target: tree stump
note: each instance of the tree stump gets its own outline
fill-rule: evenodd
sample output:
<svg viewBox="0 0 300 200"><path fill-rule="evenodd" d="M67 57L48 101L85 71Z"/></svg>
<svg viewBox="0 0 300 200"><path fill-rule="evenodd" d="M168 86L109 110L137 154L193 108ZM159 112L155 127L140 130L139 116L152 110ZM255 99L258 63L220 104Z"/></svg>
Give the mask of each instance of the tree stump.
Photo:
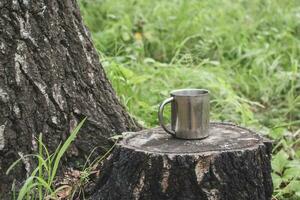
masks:
<svg viewBox="0 0 300 200"><path fill-rule="evenodd" d="M201 140L187 140L177 139L166 133L160 127L133 133L126 133L124 139L118 143L112 154L105 162L100 172L100 176L93 195L91 199L115 200L151 200L174 199L183 200L187 199L220 200L238 200L255 199L260 200L271 199L273 189L271 175L271 156L272 142L262 137L250 130L235 125L223 123L211 123L210 134L208 138Z"/></svg>

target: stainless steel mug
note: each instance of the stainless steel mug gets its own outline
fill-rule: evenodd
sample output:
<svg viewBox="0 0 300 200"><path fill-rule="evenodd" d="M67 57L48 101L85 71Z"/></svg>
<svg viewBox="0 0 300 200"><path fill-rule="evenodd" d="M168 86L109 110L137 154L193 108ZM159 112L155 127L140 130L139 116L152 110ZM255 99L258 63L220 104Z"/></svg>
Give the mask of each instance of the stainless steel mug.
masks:
<svg viewBox="0 0 300 200"><path fill-rule="evenodd" d="M171 97L163 101L160 106L158 114L159 122L163 129L168 133L172 135L177 138L188 139L201 139L207 137L209 134L209 91L204 89L183 89L179 90L175 90L170 93ZM168 129L165 125L163 121L163 116L164 106L169 103L171 103L171 129Z"/></svg>

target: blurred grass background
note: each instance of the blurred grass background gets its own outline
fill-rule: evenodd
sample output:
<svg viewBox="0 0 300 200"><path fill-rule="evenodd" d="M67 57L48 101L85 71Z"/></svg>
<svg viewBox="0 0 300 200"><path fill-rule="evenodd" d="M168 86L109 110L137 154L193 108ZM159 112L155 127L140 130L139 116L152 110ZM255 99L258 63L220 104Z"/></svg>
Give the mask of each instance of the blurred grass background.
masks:
<svg viewBox="0 0 300 200"><path fill-rule="evenodd" d="M181 88L208 88L211 92L211 110L212 120L233 122L256 130L274 140L273 157L272 161L274 189L274 199L300 199L300 73L299 69L300 53L300 0L294 0L200 0L167 0L79 0L80 6L85 23L91 32L94 43L100 55L100 59L113 86L122 102L131 114L138 119L140 123L147 127L158 125L157 116L157 111L159 103L168 96L171 90Z"/></svg>

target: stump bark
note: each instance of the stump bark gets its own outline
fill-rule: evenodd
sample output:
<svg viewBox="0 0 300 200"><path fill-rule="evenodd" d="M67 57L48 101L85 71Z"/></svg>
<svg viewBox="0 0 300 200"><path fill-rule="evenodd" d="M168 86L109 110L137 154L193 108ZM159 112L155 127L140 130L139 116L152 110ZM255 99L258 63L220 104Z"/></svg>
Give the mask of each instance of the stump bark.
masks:
<svg viewBox="0 0 300 200"><path fill-rule="evenodd" d="M271 166L270 162L272 145L270 141L262 137L250 130L230 124L220 123L211 123L210 134L208 138L201 140L183 140L174 138L166 133L160 128L155 128L133 133L127 133L122 141L118 143L113 152L103 165L95 192L91 199L115 200L116 199L129 200L133 199L144 200L150 200L175 199L182 200L186 199L221 200L240 200L249 199L262 200L271 199L273 189L271 175Z"/></svg>

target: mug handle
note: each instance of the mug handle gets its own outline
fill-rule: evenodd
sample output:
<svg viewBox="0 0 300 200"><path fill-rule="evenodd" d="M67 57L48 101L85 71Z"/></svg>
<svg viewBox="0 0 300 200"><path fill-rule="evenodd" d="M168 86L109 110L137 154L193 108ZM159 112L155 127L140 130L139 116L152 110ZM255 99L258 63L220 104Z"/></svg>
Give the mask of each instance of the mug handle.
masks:
<svg viewBox="0 0 300 200"><path fill-rule="evenodd" d="M168 133L174 136L175 136L175 132L172 130L167 129L167 128L164 124L163 116L164 106L169 103L173 101L174 99L175 98L171 97L165 100L160 104L158 114L159 122L162 128Z"/></svg>

